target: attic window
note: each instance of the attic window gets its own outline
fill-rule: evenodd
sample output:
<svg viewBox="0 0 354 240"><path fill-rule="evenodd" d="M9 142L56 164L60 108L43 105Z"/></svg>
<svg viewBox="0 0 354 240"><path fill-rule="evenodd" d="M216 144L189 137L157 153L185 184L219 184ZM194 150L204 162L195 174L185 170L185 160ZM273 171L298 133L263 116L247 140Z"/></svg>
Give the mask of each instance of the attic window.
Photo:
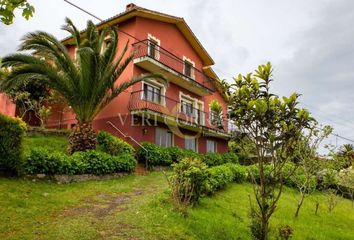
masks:
<svg viewBox="0 0 354 240"><path fill-rule="evenodd" d="M193 61L189 60L189 59L184 57L183 70L184 75L190 78L195 79L194 72L194 67L195 65Z"/></svg>
<svg viewBox="0 0 354 240"><path fill-rule="evenodd" d="M160 40L159 40L151 35L149 33L148 35L148 53L149 57L153 58L154 59L159 60L159 56L160 56L159 52L160 48L159 49L160 44Z"/></svg>

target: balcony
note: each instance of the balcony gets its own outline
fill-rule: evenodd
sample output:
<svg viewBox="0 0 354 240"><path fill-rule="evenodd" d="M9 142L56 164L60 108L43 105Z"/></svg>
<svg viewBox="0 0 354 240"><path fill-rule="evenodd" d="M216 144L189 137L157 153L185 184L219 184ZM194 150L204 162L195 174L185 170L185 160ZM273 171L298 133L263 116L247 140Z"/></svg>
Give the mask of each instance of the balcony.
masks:
<svg viewBox="0 0 354 240"><path fill-rule="evenodd" d="M162 73L172 82L201 96L206 96L211 94L215 91L215 87L212 79L207 76L201 71L190 65L186 70L185 62L172 53L148 40L144 40L133 44L134 50L135 50L134 63L138 66L150 72Z"/></svg>
<svg viewBox="0 0 354 240"><path fill-rule="evenodd" d="M228 138L231 130L228 119L223 118L218 121L208 113L192 107L182 107L180 102L166 96L155 93L140 90L131 93L129 104L129 109L132 114L143 116L146 118L153 118L170 126L176 126L191 130L198 130L202 129L205 135Z"/></svg>

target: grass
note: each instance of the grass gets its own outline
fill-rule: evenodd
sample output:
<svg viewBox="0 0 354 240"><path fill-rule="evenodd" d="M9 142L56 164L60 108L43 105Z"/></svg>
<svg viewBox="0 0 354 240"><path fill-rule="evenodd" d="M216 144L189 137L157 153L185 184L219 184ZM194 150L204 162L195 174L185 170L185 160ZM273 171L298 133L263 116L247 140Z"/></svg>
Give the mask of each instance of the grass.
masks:
<svg viewBox="0 0 354 240"><path fill-rule="evenodd" d="M209 198L203 198L198 206L190 209L186 218L174 210L168 196L168 188L165 178L162 173L154 172L146 176L130 176L115 180L93 181L63 185L53 183L37 182L15 179L0 179L0 239L229 239L250 239L249 230L249 201L248 196L252 194L252 186L248 184L233 184ZM288 224L294 229L294 239L353 239L354 233L354 210L351 206L350 201L341 198L333 212L329 214L326 208L326 198L324 194L317 193L307 198L300 213L299 218L295 220L293 216L298 195L295 190L286 188L283 194L277 211L272 219L273 237L277 226ZM320 202L319 215L314 215L316 200Z"/></svg>
<svg viewBox="0 0 354 240"><path fill-rule="evenodd" d="M68 143L67 137L63 136L58 136L52 135L46 136L40 135L37 135L33 136L28 136L24 137L23 147L24 149L24 153L27 154L30 150L31 149L35 147L44 147L51 151L55 151L66 152L67 147Z"/></svg>

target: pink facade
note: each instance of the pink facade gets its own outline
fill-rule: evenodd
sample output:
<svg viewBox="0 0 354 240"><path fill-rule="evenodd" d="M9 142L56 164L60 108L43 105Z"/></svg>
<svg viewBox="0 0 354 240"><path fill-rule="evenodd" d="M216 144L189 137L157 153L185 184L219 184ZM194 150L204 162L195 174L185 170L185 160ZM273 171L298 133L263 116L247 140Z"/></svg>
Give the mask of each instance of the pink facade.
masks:
<svg viewBox="0 0 354 240"><path fill-rule="evenodd" d="M198 42L193 34L183 32L177 24L185 24L184 29L190 29L184 22L176 24L173 20L181 22L180 18L158 14L149 10L134 7L112 19L111 23L119 22L119 29L125 33L119 32L119 49L123 49L124 45L129 41L129 52L135 50L135 60L131 62L117 82L117 84L145 73L162 73L169 81L166 83L157 79L136 84L111 102L108 106L101 111L94 121L94 128L98 130L105 130L113 133L120 137L130 136L126 139L136 146L135 141L139 142L146 141L164 145L192 148L201 153L209 151L227 152L228 131L227 112L227 104L223 96L216 88L217 81L205 73L203 68L208 66L212 60L208 60L208 55L201 46L192 46ZM48 122L48 127L71 128L75 123L75 115L71 112L69 107L64 108L55 107L52 115ZM211 116L209 104L214 99L220 103L223 109L223 115L222 127L213 125L210 120Z"/></svg>
<svg viewBox="0 0 354 240"><path fill-rule="evenodd" d="M16 106L5 94L1 93L0 94L0 113L9 116L15 116L16 110Z"/></svg>

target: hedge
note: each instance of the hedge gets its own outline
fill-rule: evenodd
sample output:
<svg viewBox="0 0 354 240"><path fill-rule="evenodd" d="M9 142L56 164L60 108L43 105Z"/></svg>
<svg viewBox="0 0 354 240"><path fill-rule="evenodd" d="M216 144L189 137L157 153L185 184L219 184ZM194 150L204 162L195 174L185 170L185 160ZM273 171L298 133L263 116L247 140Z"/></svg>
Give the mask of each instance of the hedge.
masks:
<svg viewBox="0 0 354 240"><path fill-rule="evenodd" d="M37 174L41 173L50 175L59 174L67 174L71 175L78 174L88 174L101 175L122 172L133 172L136 166L136 162L132 155L128 154L123 154L119 156L113 156L106 153L95 150L92 150L84 152L77 152L70 156L57 152L50 152L44 148L33 148L31 151L24 164L24 170L26 174Z"/></svg>
<svg viewBox="0 0 354 240"><path fill-rule="evenodd" d="M31 126L28 126L27 131L27 135L30 136L64 136L68 137L70 134L70 129L61 129L47 128Z"/></svg>
<svg viewBox="0 0 354 240"><path fill-rule="evenodd" d="M147 163L149 167L154 166L170 166L172 163L172 159L169 153L167 148L160 147L154 144L148 142L144 142L140 145L142 145L142 147L138 148L136 153L136 157L139 163L143 163L143 164Z"/></svg>
<svg viewBox="0 0 354 240"><path fill-rule="evenodd" d="M107 132L102 131L98 133L97 138L98 148L104 152L105 152L111 155L117 156L123 154L132 154L134 153L134 149L130 144L123 140Z"/></svg>
<svg viewBox="0 0 354 240"><path fill-rule="evenodd" d="M247 178L247 167L238 164L230 163L226 163L228 164L218 165L220 166L211 167L206 170L207 179L205 185L205 193L208 194L212 194L216 191L223 188L228 184L232 182L244 182Z"/></svg>
<svg viewBox="0 0 354 240"><path fill-rule="evenodd" d="M19 167L21 163L22 147L23 137L25 133L26 129L26 125L23 121L18 118L7 117L7 116L0 114L0 172L1 172L7 175L14 175L18 174Z"/></svg>
<svg viewBox="0 0 354 240"><path fill-rule="evenodd" d="M229 153L231 152L221 154L217 153L212 153L200 154L195 152L191 150L182 149L178 147L162 147L152 143L148 142L143 142L142 147L138 148L136 153L136 157L139 163L145 163L147 162L149 166L169 166L173 163L180 162L182 159L187 158L200 159L209 166L216 166L221 165L227 163L238 163L238 156L234 153Z"/></svg>

